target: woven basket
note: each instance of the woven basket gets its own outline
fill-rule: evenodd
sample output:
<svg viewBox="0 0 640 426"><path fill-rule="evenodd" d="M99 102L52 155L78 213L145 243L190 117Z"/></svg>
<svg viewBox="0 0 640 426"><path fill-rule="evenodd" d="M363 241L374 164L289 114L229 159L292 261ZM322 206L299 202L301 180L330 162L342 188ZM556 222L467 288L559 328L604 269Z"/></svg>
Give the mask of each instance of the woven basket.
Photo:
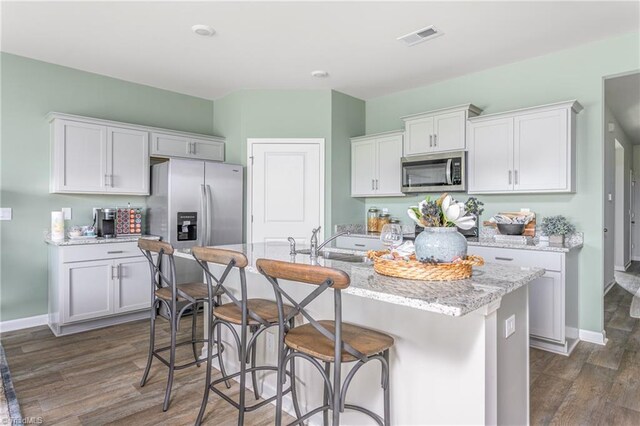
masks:
<svg viewBox="0 0 640 426"><path fill-rule="evenodd" d="M469 255L466 259L451 263L444 263L434 264L419 262L413 254L408 261L401 258L393 259L384 259L382 256L389 253L388 251L368 251L367 256L374 261L374 269L378 274L389 276L414 280L437 281L449 281L466 279L472 276L472 267L485 265L482 257Z"/></svg>

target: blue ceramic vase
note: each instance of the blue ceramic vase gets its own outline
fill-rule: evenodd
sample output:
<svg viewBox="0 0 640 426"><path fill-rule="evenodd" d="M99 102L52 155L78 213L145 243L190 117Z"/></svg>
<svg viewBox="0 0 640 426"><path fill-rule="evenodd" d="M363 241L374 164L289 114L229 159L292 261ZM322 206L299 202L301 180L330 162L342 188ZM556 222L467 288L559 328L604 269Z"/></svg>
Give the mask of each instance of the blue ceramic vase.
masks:
<svg viewBox="0 0 640 426"><path fill-rule="evenodd" d="M414 243L415 245L416 258L421 261L435 261L439 263L449 263L458 257L463 258L467 255L467 242L465 237L457 231L456 227L426 227L416 238Z"/></svg>

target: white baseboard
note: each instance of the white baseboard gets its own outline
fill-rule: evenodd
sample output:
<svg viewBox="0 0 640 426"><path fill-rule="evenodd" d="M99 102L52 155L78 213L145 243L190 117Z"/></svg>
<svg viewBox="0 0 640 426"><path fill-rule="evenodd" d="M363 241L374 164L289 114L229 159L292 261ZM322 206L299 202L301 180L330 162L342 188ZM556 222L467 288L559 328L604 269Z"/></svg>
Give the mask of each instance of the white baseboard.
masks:
<svg viewBox="0 0 640 426"><path fill-rule="evenodd" d="M48 314L41 315L18 319L0 322L0 333L24 329L48 324Z"/></svg>
<svg viewBox="0 0 640 426"><path fill-rule="evenodd" d="M608 341L606 337L606 331L596 332L588 330L580 329L579 332L579 340L604 346Z"/></svg>
<svg viewBox="0 0 640 426"><path fill-rule="evenodd" d="M616 283L615 281L616 280L612 281L606 285L604 291L604 295L606 295L613 287Z"/></svg>
<svg viewBox="0 0 640 426"><path fill-rule="evenodd" d="M632 256L631 259L633 261L640 261L640 256Z"/></svg>

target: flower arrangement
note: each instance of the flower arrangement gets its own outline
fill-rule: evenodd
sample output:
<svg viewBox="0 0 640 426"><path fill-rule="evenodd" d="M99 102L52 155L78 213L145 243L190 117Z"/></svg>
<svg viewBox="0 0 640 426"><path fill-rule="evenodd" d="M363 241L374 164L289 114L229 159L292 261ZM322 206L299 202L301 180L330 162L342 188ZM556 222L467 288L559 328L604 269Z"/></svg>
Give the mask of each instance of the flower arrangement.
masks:
<svg viewBox="0 0 640 426"><path fill-rule="evenodd" d="M561 215L555 216L549 216L544 218L541 225L541 229L544 235L549 236L553 236L558 235L564 236L575 233L575 226L569 222L567 218Z"/></svg>
<svg viewBox="0 0 640 426"><path fill-rule="evenodd" d="M411 206L407 212L409 217L418 225L424 227L452 227L456 226L462 229L471 229L476 224L476 217L468 211L466 203L459 202L455 200L449 195L445 193L435 200L427 197L416 206ZM477 201L476 199L476 207L478 207Z"/></svg>

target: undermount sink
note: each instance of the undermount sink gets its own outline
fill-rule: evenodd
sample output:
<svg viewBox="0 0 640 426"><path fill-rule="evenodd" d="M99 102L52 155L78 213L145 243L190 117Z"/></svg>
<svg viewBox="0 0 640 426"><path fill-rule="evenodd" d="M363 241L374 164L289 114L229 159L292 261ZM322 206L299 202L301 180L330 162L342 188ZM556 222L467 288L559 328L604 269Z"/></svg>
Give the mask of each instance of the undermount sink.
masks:
<svg viewBox="0 0 640 426"><path fill-rule="evenodd" d="M324 250L321 250L317 255L326 259L354 263L364 263L369 260L366 255L362 255L343 253ZM310 251L309 249L297 250L297 254L304 254L309 255Z"/></svg>

